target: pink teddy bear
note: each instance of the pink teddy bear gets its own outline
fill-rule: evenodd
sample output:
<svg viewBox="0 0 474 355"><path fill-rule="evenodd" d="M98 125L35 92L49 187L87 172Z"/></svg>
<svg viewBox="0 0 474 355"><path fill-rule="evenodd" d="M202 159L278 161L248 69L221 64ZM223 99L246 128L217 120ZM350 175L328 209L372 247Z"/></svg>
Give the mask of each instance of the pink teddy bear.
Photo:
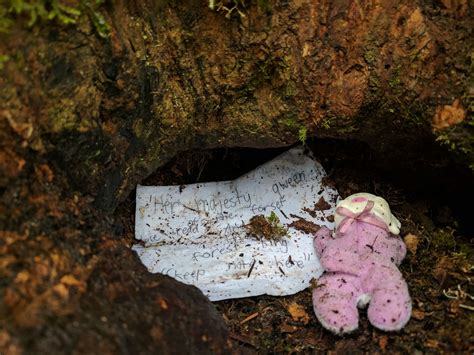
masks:
<svg viewBox="0 0 474 355"><path fill-rule="evenodd" d="M313 305L316 316L324 327L338 334L347 333L357 329L359 317L357 307L362 308L368 304L368 318L372 325L384 331L394 331L402 329L410 319L412 307L407 285L398 269L399 265L406 255L406 247L399 235L400 222L391 213L388 204L383 198L367 193L359 193L348 197L338 203L335 216L336 230L333 238L331 231L324 226L317 232L314 239L315 250L325 271L318 281L313 291Z"/></svg>

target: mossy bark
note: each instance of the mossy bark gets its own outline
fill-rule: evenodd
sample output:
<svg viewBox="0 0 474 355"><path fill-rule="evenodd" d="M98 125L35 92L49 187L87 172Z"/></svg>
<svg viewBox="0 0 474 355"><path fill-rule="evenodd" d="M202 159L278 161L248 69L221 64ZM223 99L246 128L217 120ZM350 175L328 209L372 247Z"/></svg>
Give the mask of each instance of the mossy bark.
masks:
<svg viewBox="0 0 474 355"><path fill-rule="evenodd" d="M0 347L47 349L28 329L34 326L41 334L51 327L59 332L78 323L102 339L105 349L127 349L117 339L124 334L131 337L136 333L120 328L112 306L105 306L107 320L114 319L110 334L100 320L101 298L109 294L111 281L120 284L119 305L127 304L129 315L138 319L139 305L131 300L138 291L128 292L117 274L114 280L103 263L110 255L110 249L118 250L112 264L129 276L142 280L143 292L169 280L147 275L135 259L121 266L119 261L131 257L107 218L134 186L181 150L239 146L265 148L294 144L303 128L314 137L355 138L365 141L387 154L398 153L412 158L420 154L426 142L441 136L441 142L460 152L463 164L473 164L472 111L472 49L473 7L466 2L358 1L275 1L263 9L255 4L227 19L224 14L208 9L203 1L113 1L103 10L110 27L110 38L97 37L87 20L70 27L50 25L25 29L20 18L8 34L1 34L0 54L7 55L0 78L0 175L2 240L0 246L1 283L0 334ZM162 312L142 323L157 331L146 336L158 344L171 334L157 326L163 316ZM212 339L219 346L225 346L225 336L209 337L202 333L190 347ZM143 296L145 307L151 311L162 290ZM79 341L64 338L57 337L57 347ZM223 334L218 321L214 333ZM24 306L33 301L33 310Z"/></svg>
<svg viewBox="0 0 474 355"><path fill-rule="evenodd" d="M433 128L439 127L445 141L452 137L442 130L455 125L467 134L455 136L470 140L472 136L472 87L469 77L472 70L472 8L462 2L451 5L390 1L379 3L350 1L331 3L304 1L294 3L276 2L264 10L255 5L245 9L245 17L235 16L228 20L222 13L209 10L200 0L191 3L129 2L117 1L105 8L111 29L110 39L102 40L86 22L68 28L40 27L36 35L18 30L3 38L1 51L12 58L4 64L1 93L5 130L24 124L31 126L31 135L23 138L25 149L32 148L40 154L50 154L62 168L72 163L79 168L69 171L71 182L87 193L94 195L103 206L111 209L142 179L182 149L240 146L264 147L288 145L296 142L301 128L306 127L311 136L354 137L376 145L389 140L384 146L389 150L395 147L389 142L412 141L405 151L414 150L420 137L434 140ZM468 163L472 163L472 142L464 142L462 151ZM457 99L458 111L442 109L452 106Z"/></svg>

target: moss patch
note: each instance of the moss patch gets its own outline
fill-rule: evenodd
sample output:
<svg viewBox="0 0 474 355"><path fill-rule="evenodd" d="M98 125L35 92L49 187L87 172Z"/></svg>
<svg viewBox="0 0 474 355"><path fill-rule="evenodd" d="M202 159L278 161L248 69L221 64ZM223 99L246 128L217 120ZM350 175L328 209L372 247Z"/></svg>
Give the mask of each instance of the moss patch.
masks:
<svg viewBox="0 0 474 355"><path fill-rule="evenodd" d="M266 217L262 215L257 215L251 218L249 223L245 226L249 234L250 235L258 239L262 238L270 240L279 240L288 235L286 228L282 226L279 219L274 212L271 212L270 216Z"/></svg>
<svg viewBox="0 0 474 355"><path fill-rule="evenodd" d="M65 25L78 24L81 19L86 18L90 21L97 34L103 38L109 37L110 28L101 12L101 8L105 2L104 0L82 0L76 5L69 5L66 1L38 0L29 1L23 0L8 0L0 4L0 32L8 32L15 21L24 21L25 25L30 28L39 23L55 22L61 25Z"/></svg>
<svg viewBox="0 0 474 355"><path fill-rule="evenodd" d="M445 147L450 151L453 152L455 157L462 163L468 165L470 169L474 171L474 96L466 94L466 95L463 99L466 105L467 115L466 119L460 123L449 127L438 132L436 140L441 145Z"/></svg>

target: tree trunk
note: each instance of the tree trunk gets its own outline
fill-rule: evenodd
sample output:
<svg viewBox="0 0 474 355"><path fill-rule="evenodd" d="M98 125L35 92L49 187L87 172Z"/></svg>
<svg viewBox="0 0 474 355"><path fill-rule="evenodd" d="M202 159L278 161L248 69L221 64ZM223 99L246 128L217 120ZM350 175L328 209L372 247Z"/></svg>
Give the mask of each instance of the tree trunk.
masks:
<svg viewBox="0 0 474 355"><path fill-rule="evenodd" d="M223 147L276 147L290 145L307 136L363 140L391 158L436 159L435 139L448 147L463 165L474 164L472 56L473 7L465 1L274 1L265 6L241 6L230 13L209 10L205 1L148 1L114 1L102 10L112 32L106 40L97 35L86 18L71 27L48 24L27 30L20 18L0 41L0 54L8 54L0 79L0 222L0 259L2 282L0 286L0 349L64 349L126 351L138 343L144 352L160 349L202 349L208 345L223 349L227 346L224 326L216 312L195 289L181 285L165 277L148 275L114 229L110 214L138 183L182 150ZM188 334L182 338L174 337L179 330Z"/></svg>

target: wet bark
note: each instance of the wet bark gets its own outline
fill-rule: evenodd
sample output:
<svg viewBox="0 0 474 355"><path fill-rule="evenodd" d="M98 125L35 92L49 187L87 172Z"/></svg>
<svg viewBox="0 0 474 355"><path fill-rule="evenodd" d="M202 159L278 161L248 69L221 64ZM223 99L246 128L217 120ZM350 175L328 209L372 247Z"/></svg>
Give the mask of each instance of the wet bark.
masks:
<svg viewBox="0 0 474 355"><path fill-rule="evenodd" d="M0 349L44 350L49 348L94 351L94 342L82 338L96 339L103 350L124 351L138 348L145 352L160 348L199 349L208 345L223 349L227 346L224 327L213 308L195 289L178 285L165 277L148 275L120 239L109 214L134 186L180 151L192 149L241 146L263 148L294 144L305 131L308 136L363 140L386 155L436 160L437 151L425 151L437 139L460 154L462 164L474 164L472 136L472 5L462 1L393 1L276 1L265 9L252 5L228 19L223 14L207 8L205 2L115 1L104 9L112 34L105 40L96 35L87 20L70 27L50 25L27 31L19 20L10 34L2 35L0 50L10 56L0 76L0 230L0 261L2 281L0 285ZM174 337L177 331L184 333L185 341L176 342Z"/></svg>
<svg viewBox="0 0 474 355"><path fill-rule="evenodd" d="M407 3L396 1L373 2L339 1L330 3L306 1L292 3L277 2L265 11L255 5L245 10L246 17L234 16L229 20L221 13L211 11L199 1L169 5L158 2L118 2L111 4L106 10L112 31L109 40L101 40L86 23L70 28L42 28L36 37L22 31L7 39L1 50L11 54L2 78L3 129L17 132L24 146L50 158L69 173L71 183L80 190L96 197L103 207L113 208L138 182L182 149L240 146L266 147L287 145L297 141L300 130L305 126L310 136L354 137L391 150L405 142L404 152L413 151L417 141L434 140L432 129L456 125L463 128L472 107L472 84L469 80L472 50L472 9L464 2ZM72 163L77 169L66 169Z"/></svg>

